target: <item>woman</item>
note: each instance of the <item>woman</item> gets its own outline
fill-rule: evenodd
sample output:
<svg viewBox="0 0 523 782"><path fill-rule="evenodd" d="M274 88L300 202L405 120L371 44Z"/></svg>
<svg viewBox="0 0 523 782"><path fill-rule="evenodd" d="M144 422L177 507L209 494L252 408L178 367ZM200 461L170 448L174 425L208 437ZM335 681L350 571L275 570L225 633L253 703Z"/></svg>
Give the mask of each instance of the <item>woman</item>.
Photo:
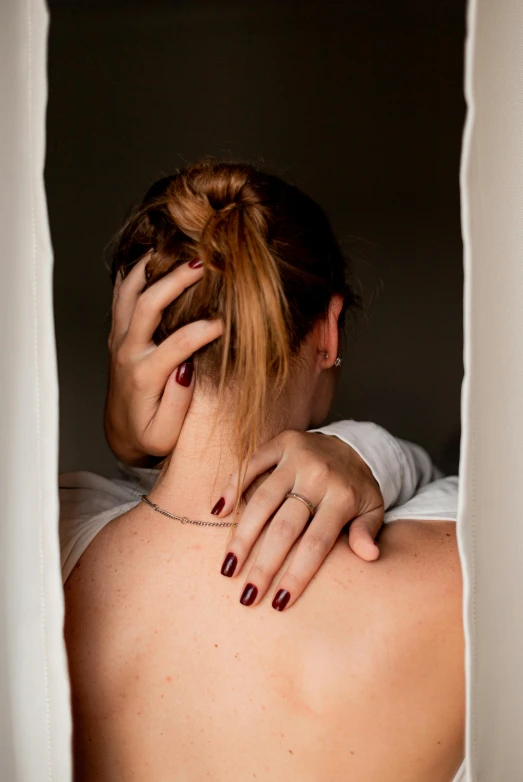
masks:
<svg viewBox="0 0 523 782"><path fill-rule="evenodd" d="M269 568L250 551L251 538L236 540L238 555L227 547L224 570L233 555L247 560L248 579L239 601L245 606L260 604L260 611L245 612L235 599L231 583L217 573L213 561L229 540L229 530L211 512L215 492L259 446L287 428L303 431L324 419L333 396L341 318L353 299L339 250L322 210L296 189L248 167L202 162L154 187L123 231L115 259L124 273L145 255L150 285L177 265L199 259L205 269L201 281L188 289L173 308L166 308L155 335L159 344L181 325L211 316L224 322L224 336L195 355L197 381L194 396L176 446L147 500L99 530L66 585L66 635L70 657L78 777L88 779L266 779L451 780L462 754L463 702L460 580L453 525L409 522L389 525L382 536L380 561L366 566L318 525L304 552L310 564L333 549L313 586L280 622L278 611L292 606L301 587L293 571L280 562L281 579L272 604L277 611L264 610ZM265 541L278 536L294 541L310 518L316 487L312 485L287 500L268 527ZM263 508L263 482L253 494ZM172 513L185 523L172 522Z"/></svg>

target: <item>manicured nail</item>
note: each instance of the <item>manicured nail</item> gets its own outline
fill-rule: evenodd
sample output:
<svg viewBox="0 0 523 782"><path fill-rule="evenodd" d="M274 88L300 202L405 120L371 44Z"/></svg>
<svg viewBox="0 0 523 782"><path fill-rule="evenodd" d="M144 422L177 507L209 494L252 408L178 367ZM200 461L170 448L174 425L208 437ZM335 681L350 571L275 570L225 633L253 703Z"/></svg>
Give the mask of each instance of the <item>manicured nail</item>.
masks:
<svg viewBox="0 0 523 782"><path fill-rule="evenodd" d="M229 552L225 558L221 570L221 575L228 577L232 577L235 571L238 561L237 556L233 553Z"/></svg>
<svg viewBox="0 0 523 782"><path fill-rule="evenodd" d="M188 263L189 267L193 269L201 268L203 266L203 262L199 258L195 258Z"/></svg>
<svg viewBox="0 0 523 782"><path fill-rule="evenodd" d="M256 586L250 583L248 583L245 587L240 600L240 603L245 606L249 606L252 605L256 598L258 593L258 590Z"/></svg>
<svg viewBox="0 0 523 782"><path fill-rule="evenodd" d="M280 589L276 594L273 600L272 605L273 608L278 611L283 611L286 607L289 601L291 596L289 592L284 589Z"/></svg>
<svg viewBox="0 0 523 782"><path fill-rule="evenodd" d="M190 386L193 374L193 361L186 361L179 366L176 372L175 380L182 386L186 387Z"/></svg>
<svg viewBox="0 0 523 782"><path fill-rule="evenodd" d="M223 510L225 503L225 498L221 497L217 502L213 508L211 512L212 515L219 515L222 510Z"/></svg>

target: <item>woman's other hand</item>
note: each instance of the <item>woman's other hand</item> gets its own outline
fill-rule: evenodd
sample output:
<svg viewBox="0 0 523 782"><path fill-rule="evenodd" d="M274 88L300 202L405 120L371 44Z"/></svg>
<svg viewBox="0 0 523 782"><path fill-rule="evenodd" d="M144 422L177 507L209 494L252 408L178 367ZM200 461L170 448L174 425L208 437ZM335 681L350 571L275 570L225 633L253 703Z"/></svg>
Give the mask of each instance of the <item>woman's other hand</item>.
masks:
<svg viewBox="0 0 523 782"><path fill-rule="evenodd" d="M273 514L266 535L246 578L242 602L247 605L255 604L264 596L295 542L307 527L288 566L283 574L275 591L273 607L281 611L296 601L326 558L344 527L351 521L348 537L349 547L361 558L370 562L378 558L379 550L374 540L383 523L384 507L381 491L369 468L354 449L336 437L315 433L302 433L286 431L257 450L248 464L242 484L242 493L259 476L276 466L272 473L254 493L248 502L228 547L222 570L223 575L231 576L239 573L260 533ZM223 518L233 510L239 478L236 473L212 512ZM310 514L306 504L293 498L284 499L291 491L307 498L317 510L307 528Z"/></svg>
<svg viewBox="0 0 523 782"><path fill-rule="evenodd" d="M196 321L175 332L159 346L154 345L153 334L160 321L163 310L187 288L200 280L203 275L203 266L197 259L179 267L145 290L145 268L149 256L144 256L124 279L118 278L114 287L112 313L112 327L109 339L110 368L104 420L106 437L112 450L121 461L137 466L147 464L152 456L158 458L168 455L175 447L193 392L193 370L191 358L195 351L219 337L223 331L221 321Z"/></svg>

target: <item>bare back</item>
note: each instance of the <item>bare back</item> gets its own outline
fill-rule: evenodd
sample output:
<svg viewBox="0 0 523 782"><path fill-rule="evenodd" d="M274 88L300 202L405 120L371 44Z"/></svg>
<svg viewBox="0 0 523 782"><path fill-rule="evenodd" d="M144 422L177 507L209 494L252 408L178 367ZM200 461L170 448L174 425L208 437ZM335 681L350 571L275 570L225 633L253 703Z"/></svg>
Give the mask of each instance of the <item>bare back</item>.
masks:
<svg viewBox="0 0 523 782"><path fill-rule="evenodd" d="M245 608L238 602L244 578L225 579L218 572L227 532L178 525L139 506L104 529L85 552L66 585L66 634L73 692L77 780L151 782L256 781L343 782L450 782L463 756L464 698L463 641L461 610L461 575L455 540L455 524L441 522L396 522L383 529L380 560L364 564L340 540L304 596L289 610L279 614L270 607L271 594L256 608Z"/></svg>

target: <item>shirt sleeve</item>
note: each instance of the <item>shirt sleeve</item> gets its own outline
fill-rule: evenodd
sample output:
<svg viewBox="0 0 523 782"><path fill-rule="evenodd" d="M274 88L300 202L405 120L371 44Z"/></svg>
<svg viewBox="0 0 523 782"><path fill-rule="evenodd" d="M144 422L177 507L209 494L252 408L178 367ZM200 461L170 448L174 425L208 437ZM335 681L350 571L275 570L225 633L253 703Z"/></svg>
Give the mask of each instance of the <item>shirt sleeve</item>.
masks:
<svg viewBox="0 0 523 782"><path fill-rule="evenodd" d="M425 486L408 502L385 513L384 524L399 520L446 521L457 521L458 495L458 478L454 476L440 479Z"/></svg>
<svg viewBox="0 0 523 782"><path fill-rule="evenodd" d="M385 510L405 504L423 487L441 478L442 474L435 466L426 452L420 446L394 437L383 428L371 422L359 422L352 419L333 423L325 427L313 431L337 437L353 448L368 465L381 490L384 501Z"/></svg>

